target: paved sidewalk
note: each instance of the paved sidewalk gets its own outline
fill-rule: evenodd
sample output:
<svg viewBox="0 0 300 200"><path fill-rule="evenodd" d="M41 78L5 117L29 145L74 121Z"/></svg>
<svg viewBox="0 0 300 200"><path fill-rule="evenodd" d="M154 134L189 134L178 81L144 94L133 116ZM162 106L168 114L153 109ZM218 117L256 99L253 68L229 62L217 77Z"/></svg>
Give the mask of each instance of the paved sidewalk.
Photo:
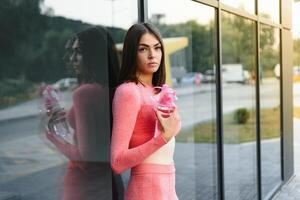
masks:
<svg viewBox="0 0 300 200"><path fill-rule="evenodd" d="M0 179L6 180L0 186L0 199L42 200L50 200L59 199L61 184L61 180L66 159L56 151L49 147L41 137L33 136L26 137L14 140L0 146L0 153L3 161L0 166L0 171L7 172L1 174ZM176 147L175 159L177 164L176 171L179 199L192 200L199 196L200 200L204 196L212 200L216 195L216 164L215 160L216 150L215 145L211 144L194 145L191 143L184 144L178 143ZM23 105L24 112L20 112L21 107L10 108L16 110L10 110L0 111L0 120L6 120L14 114L18 117L23 117L31 112L37 113L39 102L33 101L18 105L19 106ZM296 199L300 200L297 196L298 191L300 192L300 167L297 168L297 158L296 161L296 170L299 174L291 183L284 187L276 200L285 200ZM187 87L175 88L180 99L184 99L183 96L192 93L199 93L211 91L213 86L209 85L204 85L207 87ZM253 148L248 143L239 147L235 145L227 145L228 152L253 152ZM240 193L240 188L243 188L244 193L249 191L248 185L234 185L234 187L230 188L233 195ZM228 165L227 168L234 172L238 170L249 172L245 178L250 179L256 176L244 169L235 169ZM240 166L249 166L249 159L239 159ZM300 154L300 139L294 139L299 142L295 144L295 151L299 148L299 153L295 152L295 157ZM300 129L300 120L295 120L295 135ZM232 180L239 180L239 173L235 173L229 178ZM228 197L229 200L234 200L238 199L245 200L254 198L242 198ZM65 99L67 102L71 102L70 92ZM235 165L236 162L225 161L226 163ZM244 182L256 184L252 181L248 180ZM195 162L195 156L201 158ZM289 199L284 196L288 192ZM227 156L229 159L238 157ZM243 153L243 155L249 155L249 153ZM209 155L207 156L199 156L200 155Z"/></svg>
<svg viewBox="0 0 300 200"><path fill-rule="evenodd" d="M294 159L295 175L289 182L282 187L278 194L272 199L277 200L300 200L300 158L299 160L300 152L300 119L294 119Z"/></svg>

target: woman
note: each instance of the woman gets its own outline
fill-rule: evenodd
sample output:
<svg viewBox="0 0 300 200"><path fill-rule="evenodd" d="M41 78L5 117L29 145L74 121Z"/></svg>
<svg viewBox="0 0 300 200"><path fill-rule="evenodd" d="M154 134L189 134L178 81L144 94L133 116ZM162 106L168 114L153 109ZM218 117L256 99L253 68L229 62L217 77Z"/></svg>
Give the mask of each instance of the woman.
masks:
<svg viewBox="0 0 300 200"><path fill-rule="evenodd" d="M110 122L110 95L112 98L112 91L116 86L119 68L116 50L112 39L107 31L101 27L92 27L75 34L67 45L71 51L69 57L70 64L73 66L76 73L79 85L73 92L73 105L67 115L67 119L70 125L75 131L74 138L74 144L67 144L62 142L55 134L51 133L46 134L48 139L69 159L68 165L64 181L64 189L63 200L109 199L112 199L111 190L111 169L109 164ZM52 113L52 117L55 117L55 113Z"/></svg>
<svg viewBox="0 0 300 200"><path fill-rule="evenodd" d="M159 32L151 24L145 23L133 25L128 31L125 37L121 70L120 75L120 85L117 87L113 102L113 125L111 155L111 163L113 170L117 173L121 173L127 169L131 169L131 173L129 183L125 195L125 200L173 200L178 199L175 190L175 170L173 156L175 145L175 141L174 136L179 132L180 126L180 121L178 113L176 109L172 111L168 117L164 117L164 112L156 109L152 97L157 95L153 87L164 85L165 81L164 47Z"/></svg>

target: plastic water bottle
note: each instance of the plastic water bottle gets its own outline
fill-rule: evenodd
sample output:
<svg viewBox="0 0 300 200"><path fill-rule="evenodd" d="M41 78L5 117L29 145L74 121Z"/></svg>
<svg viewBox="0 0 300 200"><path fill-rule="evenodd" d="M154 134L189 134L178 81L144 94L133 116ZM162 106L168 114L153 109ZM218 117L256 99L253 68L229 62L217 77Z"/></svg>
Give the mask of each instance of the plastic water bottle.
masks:
<svg viewBox="0 0 300 200"><path fill-rule="evenodd" d="M59 97L56 91L49 85L43 89L42 94L47 113L51 113L52 115L51 119L49 121L47 126L45 127L52 133L54 133L60 137L65 141L68 143L73 144L73 137L74 133L72 129L69 125L66 118L66 112L65 112L63 107L60 105L59 101Z"/></svg>
<svg viewBox="0 0 300 200"><path fill-rule="evenodd" d="M161 87L154 87L161 90L158 99L156 97L156 108L167 113L170 112L175 109L176 105L175 104L175 100L177 100L176 92L166 84L165 84Z"/></svg>

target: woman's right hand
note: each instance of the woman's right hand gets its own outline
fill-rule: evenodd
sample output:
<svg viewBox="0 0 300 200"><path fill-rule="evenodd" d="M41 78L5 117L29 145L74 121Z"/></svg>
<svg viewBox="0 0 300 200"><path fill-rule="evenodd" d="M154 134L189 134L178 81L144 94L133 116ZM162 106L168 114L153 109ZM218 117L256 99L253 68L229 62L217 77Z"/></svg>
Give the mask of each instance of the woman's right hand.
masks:
<svg viewBox="0 0 300 200"><path fill-rule="evenodd" d="M166 113L159 110L156 111L156 114L161 126L162 135L166 141L169 141L176 133L177 130L178 132L178 128L180 124L180 118L176 107L167 117L166 114Z"/></svg>
<svg viewBox="0 0 300 200"><path fill-rule="evenodd" d="M47 129L52 132L54 131L52 125L53 122L59 118L65 115L66 114L64 110L59 110L61 111L51 112L52 111L47 112L46 118L45 122L46 122Z"/></svg>

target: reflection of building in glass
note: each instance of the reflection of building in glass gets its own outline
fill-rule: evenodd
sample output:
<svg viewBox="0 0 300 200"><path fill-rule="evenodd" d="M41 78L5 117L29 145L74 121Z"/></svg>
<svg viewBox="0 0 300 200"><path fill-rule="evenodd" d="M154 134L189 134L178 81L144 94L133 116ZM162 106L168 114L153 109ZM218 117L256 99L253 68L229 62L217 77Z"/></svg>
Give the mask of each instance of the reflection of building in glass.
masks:
<svg viewBox="0 0 300 200"><path fill-rule="evenodd" d="M181 55L181 59L180 62L177 58L177 63L182 62L184 62L184 58L182 54L181 49L183 49L188 46L188 42L187 38L183 37L180 37L176 38L163 38L163 40L165 47L165 61L167 78L167 82L171 87L172 83L172 77L171 70L173 66L171 66L171 56L174 54L178 53L177 56ZM120 55L122 52L122 48L123 48L122 44L117 44L117 48Z"/></svg>

